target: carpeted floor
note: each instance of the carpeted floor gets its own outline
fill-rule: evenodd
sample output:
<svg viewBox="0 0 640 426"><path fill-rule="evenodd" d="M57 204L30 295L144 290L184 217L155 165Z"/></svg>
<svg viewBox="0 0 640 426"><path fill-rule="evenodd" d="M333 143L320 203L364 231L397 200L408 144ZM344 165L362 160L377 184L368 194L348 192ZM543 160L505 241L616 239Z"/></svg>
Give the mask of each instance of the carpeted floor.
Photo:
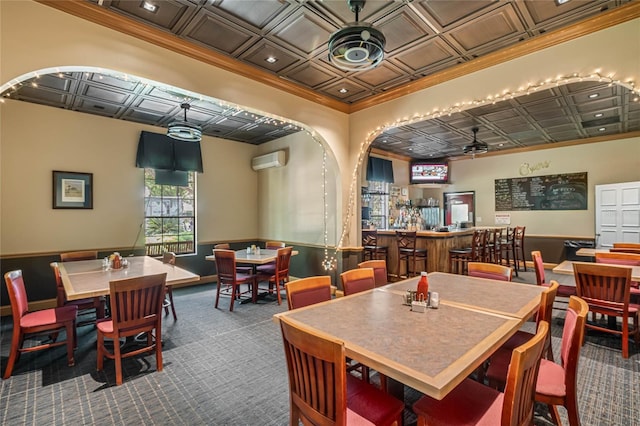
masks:
<svg viewBox="0 0 640 426"><path fill-rule="evenodd" d="M214 284L174 290L178 322L167 316L163 322L164 372L157 373L154 356L126 360L124 366L125 384L116 387L113 362L106 360L104 372L96 372L95 330L92 325L79 328L75 367L67 367L64 347L22 355L11 378L0 382L0 421L3 425L44 424L69 425L83 424L190 425L288 425L288 384L280 334L271 316L286 309L286 303L280 306L274 301L262 301L258 304L237 305L233 313L228 312L228 299L221 299L221 309L214 309ZM619 339L589 334L583 347L578 378L580 391L579 400L582 425L640 425L640 350L632 344L630 359L622 359ZM0 352L3 372L7 361L12 324L10 317L3 317L0 329ZM564 312L558 309L552 330L554 351L558 355ZM421 395L409 388L404 395L409 405ZM535 282L534 273L520 273L519 282ZM544 406L540 408L535 424L546 425ZM405 424L416 422L410 410L405 410ZM565 281L572 278L549 274L548 279L557 278Z"/></svg>

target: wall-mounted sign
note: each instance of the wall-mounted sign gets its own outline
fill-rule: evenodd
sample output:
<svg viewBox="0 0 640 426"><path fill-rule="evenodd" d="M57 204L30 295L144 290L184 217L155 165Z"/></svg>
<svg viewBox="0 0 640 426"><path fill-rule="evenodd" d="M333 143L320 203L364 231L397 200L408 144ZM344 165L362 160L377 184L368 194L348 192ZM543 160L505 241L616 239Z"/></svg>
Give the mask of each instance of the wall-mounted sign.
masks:
<svg viewBox="0 0 640 426"><path fill-rule="evenodd" d="M495 216L495 225L510 225L511 223L511 214L509 213L496 213Z"/></svg>

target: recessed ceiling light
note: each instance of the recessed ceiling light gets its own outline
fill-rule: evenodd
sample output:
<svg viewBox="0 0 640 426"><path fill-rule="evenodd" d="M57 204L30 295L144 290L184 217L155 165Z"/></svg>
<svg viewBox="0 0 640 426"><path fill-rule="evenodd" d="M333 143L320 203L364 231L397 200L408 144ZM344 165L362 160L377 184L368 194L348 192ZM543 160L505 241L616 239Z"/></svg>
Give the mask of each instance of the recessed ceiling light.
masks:
<svg viewBox="0 0 640 426"><path fill-rule="evenodd" d="M593 115L597 118L602 117L603 117L604 114L602 113L597 113Z"/></svg>
<svg viewBox="0 0 640 426"><path fill-rule="evenodd" d="M606 128L604 127L602 127L597 130L601 132L602 132L606 130Z"/></svg>
<svg viewBox="0 0 640 426"><path fill-rule="evenodd" d="M571 0L556 0L556 3L557 5L561 5L569 2Z"/></svg>
<svg viewBox="0 0 640 426"><path fill-rule="evenodd" d="M149 2L145 1L142 4L142 8L153 13L154 11L155 13L158 7L158 6Z"/></svg>
<svg viewBox="0 0 640 426"><path fill-rule="evenodd" d="M277 62L278 59L272 56L270 56L266 58L265 61L269 63L273 63Z"/></svg>
<svg viewBox="0 0 640 426"><path fill-rule="evenodd" d="M499 143L498 146L500 147L504 146L504 143Z"/></svg>
<svg viewBox="0 0 640 426"><path fill-rule="evenodd" d="M340 88L342 89L339 89L339 92L343 94L348 92L348 89L344 88Z"/></svg>
<svg viewBox="0 0 640 426"><path fill-rule="evenodd" d="M594 93L587 96L592 99L594 98L596 98L600 95L598 93Z"/></svg>

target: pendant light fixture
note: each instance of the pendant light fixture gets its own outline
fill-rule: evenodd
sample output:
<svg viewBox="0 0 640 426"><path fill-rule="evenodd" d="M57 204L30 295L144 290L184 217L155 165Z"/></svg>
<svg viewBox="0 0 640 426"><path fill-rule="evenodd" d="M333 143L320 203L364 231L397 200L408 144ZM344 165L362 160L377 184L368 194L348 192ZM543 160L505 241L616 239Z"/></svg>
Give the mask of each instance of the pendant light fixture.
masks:
<svg viewBox="0 0 640 426"><path fill-rule="evenodd" d="M337 67L345 71L362 71L372 69L378 66L382 61L384 57L384 48L386 41L384 35L370 24L358 22L359 13L365 5L365 0L346 0L351 11L355 13L355 22L351 23L335 32L330 36L328 44L329 50L329 61Z"/></svg>
<svg viewBox="0 0 640 426"><path fill-rule="evenodd" d="M486 143L477 141L477 133L479 129L475 126L472 130L474 135L472 143L463 147L463 152L465 155L469 155L474 159L476 154L483 154L488 152L488 146Z"/></svg>
<svg viewBox="0 0 640 426"><path fill-rule="evenodd" d="M187 111L191 106L187 103L183 103L179 106L184 110L184 121L178 120L169 123L168 127L167 136L179 140L189 142L197 142L201 141L202 131L200 126L187 122Z"/></svg>

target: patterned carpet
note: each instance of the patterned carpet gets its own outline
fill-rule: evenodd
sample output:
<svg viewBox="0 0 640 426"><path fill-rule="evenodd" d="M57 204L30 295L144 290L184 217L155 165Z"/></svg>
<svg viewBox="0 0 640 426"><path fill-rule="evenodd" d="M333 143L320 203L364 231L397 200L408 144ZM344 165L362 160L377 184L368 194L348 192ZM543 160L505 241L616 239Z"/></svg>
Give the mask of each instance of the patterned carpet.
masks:
<svg viewBox="0 0 640 426"><path fill-rule="evenodd" d="M84 424L189 425L287 425L289 412L287 376L280 333L271 316L287 308L271 300L253 304L237 305L233 313L227 312L228 299L221 299L221 309L214 309L214 285L173 290L179 321L168 316L163 320L164 372L156 372L155 357L150 356L126 360L124 364L124 385L115 387L115 370L112 361L105 361L105 371L96 372L95 327L89 326L79 327L75 367L66 367L65 348L59 348L22 355L11 378L0 382L0 422L4 425L33 425L37 424L76 425ZM622 359L619 339L589 334L583 347L579 373L580 407L582 425L640 425L640 350L632 344L630 359ZM3 372L7 361L12 324L10 317L3 317L0 329L0 352ZM563 311L558 309L553 326L554 353L559 353ZM550 424L544 419L545 407L540 407L535 422L539 425ZM410 389L404 394L409 405L421 395ZM520 282L535 281L532 273L521 273ZM406 409L405 424L414 424L415 416Z"/></svg>

